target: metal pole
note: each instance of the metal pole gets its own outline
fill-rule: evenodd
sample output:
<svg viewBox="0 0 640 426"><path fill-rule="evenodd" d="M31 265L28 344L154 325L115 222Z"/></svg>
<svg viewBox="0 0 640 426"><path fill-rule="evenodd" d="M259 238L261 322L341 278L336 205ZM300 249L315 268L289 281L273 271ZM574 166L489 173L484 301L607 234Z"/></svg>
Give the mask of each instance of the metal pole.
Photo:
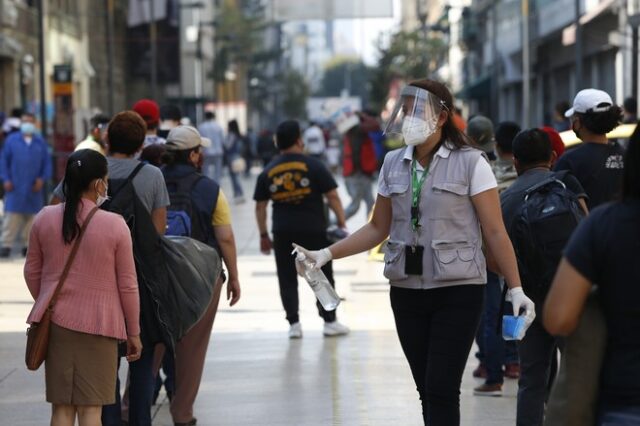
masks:
<svg viewBox="0 0 640 426"><path fill-rule="evenodd" d="M631 83L632 87L631 90L632 96L637 97L638 95L638 55L640 54L639 49L638 37L639 35L638 27L633 27L632 32L632 61L631 68L632 66L631 75Z"/></svg>
<svg viewBox="0 0 640 426"><path fill-rule="evenodd" d="M150 49L150 68L151 90L151 98L157 101L157 31L157 27L155 17L155 13L154 0L150 0L150 18L151 20L149 25Z"/></svg>
<svg viewBox="0 0 640 426"><path fill-rule="evenodd" d="M38 0L37 2L38 34L39 67L40 103L41 134L43 139L47 140L47 128L46 105L47 92L46 87L45 51L44 42L44 17L43 4L44 0Z"/></svg>
<svg viewBox="0 0 640 426"><path fill-rule="evenodd" d="M490 86L490 114L493 121L497 123L499 116L499 91L498 80L499 66L500 62L498 61L497 36L498 26L497 22L498 18L497 1L491 5L492 23L491 56L492 60Z"/></svg>
<svg viewBox="0 0 640 426"><path fill-rule="evenodd" d="M582 64L583 57L582 48L582 29L580 21L580 0L575 0L575 53L576 71L575 78L576 92L582 89L582 75L583 77Z"/></svg>
<svg viewBox="0 0 640 426"><path fill-rule="evenodd" d="M183 70L184 63L183 59L184 55L183 44L183 25L182 12L183 8L178 2L178 53L179 51L178 58L179 63L178 66L178 95L179 99L178 104L182 113L186 115L185 107L184 102L184 98L183 75L184 75Z"/></svg>
<svg viewBox="0 0 640 426"><path fill-rule="evenodd" d="M523 65L522 63L523 70L522 74L523 78L522 90L523 108L523 128L530 128L530 100L531 84L530 65L529 26L529 0L522 0L522 39L523 49L522 53Z"/></svg>
<svg viewBox="0 0 640 426"><path fill-rule="evenodd" d="M105 23L106 27L107 49L107 64L108 92L107 96L108 112L109 115L113 115L114 111L114 57L113 28L114 22L113 18L114 14L114 5L113 0L107 0L106 7L106 19Z"/></svg>

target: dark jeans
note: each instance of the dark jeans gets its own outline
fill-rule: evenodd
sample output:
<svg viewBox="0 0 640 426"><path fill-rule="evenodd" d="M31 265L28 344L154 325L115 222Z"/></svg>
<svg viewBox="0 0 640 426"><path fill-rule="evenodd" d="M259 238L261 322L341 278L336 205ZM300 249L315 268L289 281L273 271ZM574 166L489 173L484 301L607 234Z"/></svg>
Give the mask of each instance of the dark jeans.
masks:
<svg viewBox="0 0 640 426"><path fill-rule="evenodd" d="M151 410L153 390L155 382L153 372L154 346L152 346L147 349L143 349L140 359L129 364L130 383L129 388L129 426L151 426ZM119 426L122 424L121 415L120 392L120 384L118 379L116 385L116 404L103 406L102 413L102 418L103 426ZM120 357L118 360L118 370L120 363Z"/></svg>
<svg viewBox="0 0 640 426"><path fill-rule="evenodd" d="M165 379L163 380L159 372L156 377L154 391L153 396L153 400L156 400L159 393L163 385L167 394L171 393L172 395L175 391L175 361L173 353L170 351L165 351L163 358L162 365L162 369L165 375Z"/></svg>
<svg viewBox="0 0 640 426"><path fill-rule="evenodd" d="M481 316L484 296L484 285L466 285L424 290L419 290L391 287L390 298L400 342L411 369L422 404L423 417L425 425L440 426L455 426L460 424L459 396L462 376Z"/></svg>
<svg viewBox="0 0 640 426"><path fill-rule="evenodd" d="M299 322L298 276L295 267L295 257L291 254L293 249L292 243L296 243L309 250L317 250L328 246L329 244L325 233L290 233L278 232L273 234L273 246L275 254L276 264L279 283L281 300L286 313L286 319L291 324ZM336 320L336 311L325 311L321 304L317 301L318 312L325 322L332 322ZM335 283L333 275L332 264L330 261L322 269L331 285L335 288ZM310 288L306 291L312 291Z"/></svg>
<svg viewBox="0 0 640 426"><path fill-rule="evenodd" d="M502 365L518 363L518 356L515 342L505 342L498 330L498 325L500 310L500 304L504 303L503 315L511 315L513 310L511 302L503 302L502 297L502 289L500 277L494 273L487 271L487 284L485 287L485 303L482 320L482 325L478 334L483 343L482 347L483 359L482 361L487 370L487 384L501 384L504 382Z"/></svg>
<svg viewBox="0 0 640 426"><path fill-rule="evenodd" d="M553 362L552 358L556 356L557 349L560 345L560 341L548 333L542 325L540 319L536 319L527 331L524 338L518 343L518 350L520 358L520 375L517 399L517 417L516 425L521 426L538 426L543 424L545 402L549 393L549 384Z"/></svg>

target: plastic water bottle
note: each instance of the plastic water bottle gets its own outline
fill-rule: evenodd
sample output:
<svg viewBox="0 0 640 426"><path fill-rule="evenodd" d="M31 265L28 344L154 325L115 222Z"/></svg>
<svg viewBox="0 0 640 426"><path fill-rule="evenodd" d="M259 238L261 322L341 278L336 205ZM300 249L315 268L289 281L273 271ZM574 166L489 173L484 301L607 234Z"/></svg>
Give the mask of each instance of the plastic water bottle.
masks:
<svg viewBox="0 0 640 426"><path fill-rule="evenodd" d="M324 273L320 269L316 270L314 268L314 264L311 260L307 259L304 253L296 249L293 253L296 254L296 268L300 274L304 277L314 292L316 297L326 311L331 311L336 309L340 302L340 299L335 290L331 285Z"/></svg>

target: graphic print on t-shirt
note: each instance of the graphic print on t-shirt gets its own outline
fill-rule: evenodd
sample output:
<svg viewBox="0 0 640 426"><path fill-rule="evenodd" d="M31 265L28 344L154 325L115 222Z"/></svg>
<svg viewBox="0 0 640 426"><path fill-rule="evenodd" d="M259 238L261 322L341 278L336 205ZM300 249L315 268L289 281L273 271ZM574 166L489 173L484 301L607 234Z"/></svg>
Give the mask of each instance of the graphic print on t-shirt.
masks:
<svg viewBox="0 0 640 426"><path fill-rule="evenodd" d="M622 155L616 154L617 155L612 155L607 158L605 164L605 168L608 169L622 169L624 168L624 164L623 157Z"/></svg>
<svg viewBox="0 0 640 426"><path fill-rule="evenodd" d="M274 202L283 203L298 204L311 194L312 190L308 176L308 167L306 163L299 161L290 161L278 165L269 171L268 175L271 197Z"/></svg>

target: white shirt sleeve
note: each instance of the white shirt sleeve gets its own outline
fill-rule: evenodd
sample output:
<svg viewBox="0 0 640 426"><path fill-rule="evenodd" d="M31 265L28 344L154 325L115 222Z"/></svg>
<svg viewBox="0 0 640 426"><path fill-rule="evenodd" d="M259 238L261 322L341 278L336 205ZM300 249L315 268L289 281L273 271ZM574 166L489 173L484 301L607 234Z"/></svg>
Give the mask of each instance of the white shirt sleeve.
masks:
<svg viewBox="0 0 640 426"><path fill-rule="evenodd" d="M483 192L497 187L497 182L495 176L489 163L485 158L480 156L471 177L470 191L468 195L474 196Z"/></svg>

